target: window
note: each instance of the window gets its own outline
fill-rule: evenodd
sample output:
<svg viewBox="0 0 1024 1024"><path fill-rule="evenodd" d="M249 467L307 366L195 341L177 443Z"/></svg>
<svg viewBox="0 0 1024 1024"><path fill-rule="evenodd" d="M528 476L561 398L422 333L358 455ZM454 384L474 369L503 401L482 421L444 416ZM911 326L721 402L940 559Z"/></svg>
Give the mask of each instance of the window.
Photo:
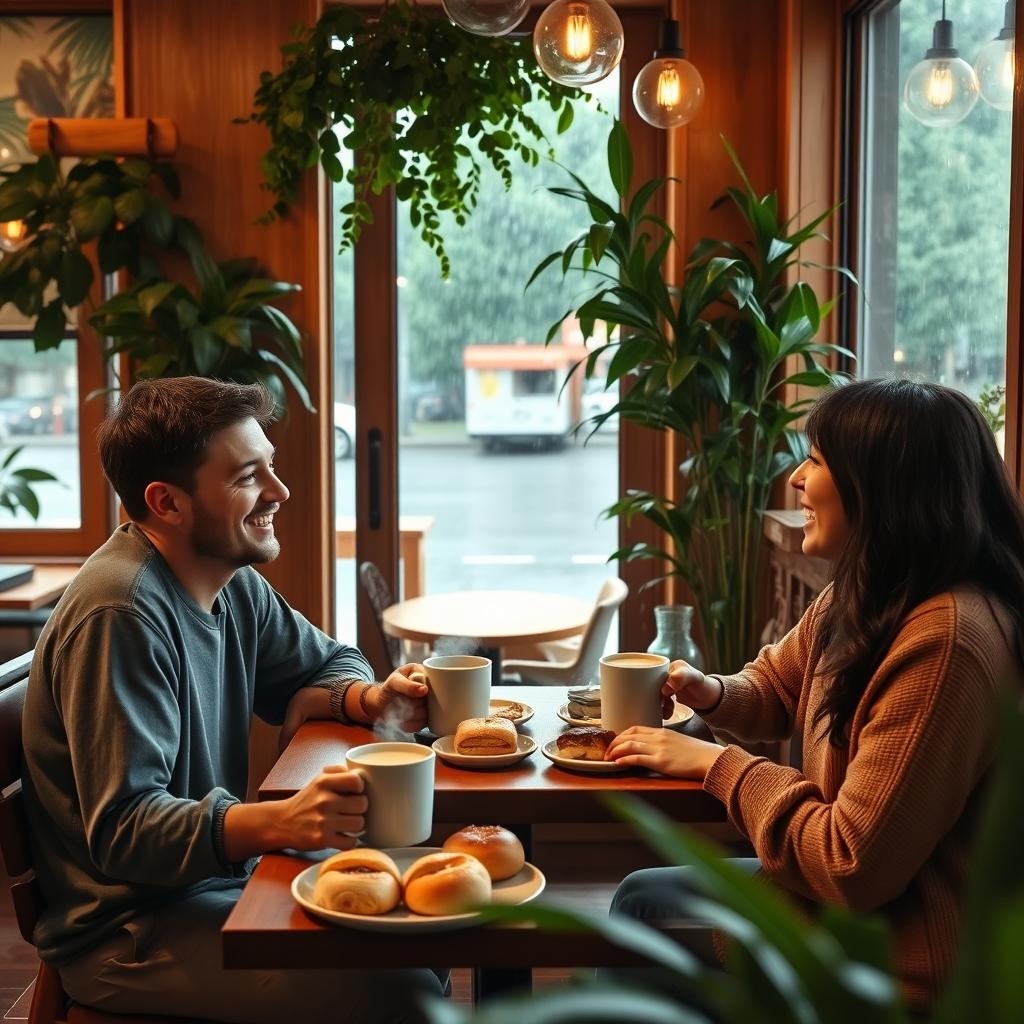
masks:
<svg viewBox="0 0 1024 1024"><path fill-rule="evenodd" d="M861 111L858 145L854 145L852 210L858 211L850 262L860 279L854 340L858 355L857 374L868 378L892 373L919 376L961 389L973 398L1005 385L1011 114L980 99L962 120L948 127L929 127L912 117L902 100L907 77L932 45L933 24L942 14L937 0L891 0L864 6L857 28L859 69L853 101ZM947 16L955 25L955 44L964 60L973 65L982 47L1000 32L1005 5L993 0L956 0L947 4Z"/></svg>
<svg viewBox="0 0 1024 1024"><path fill-rule="evenodd" d="M557 394L558 384L553 370L520 370L513 373L513 395L518 396L541 395L550 396Z"/></svg>

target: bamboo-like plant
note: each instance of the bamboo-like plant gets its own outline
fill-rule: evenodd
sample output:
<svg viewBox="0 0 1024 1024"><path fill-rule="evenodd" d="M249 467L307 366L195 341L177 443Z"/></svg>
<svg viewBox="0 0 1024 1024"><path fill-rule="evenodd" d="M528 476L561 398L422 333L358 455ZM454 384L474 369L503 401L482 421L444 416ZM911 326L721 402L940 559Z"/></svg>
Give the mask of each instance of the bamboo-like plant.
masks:
<svg viewBox="0 0 1024 1024"><path fill-rule="evenodd" d="M614 552L622 560L655 559L667 567L660 577L679 575L692 590L703 627L709 663L716 671L736 671L757 650L762 572L762 520L773 482L804 457L804 436L794 425L811 399L786 400L788 386L832 386L839 377L828 368L829 357L847 350L815 338L832 303L821 305L806 282L786 283L790 269L801 266L800 246L816 235L831 209L798 230L780 219L776 194L757 195L731 148L725 143L743 186L727 189L723 200L734 203L752 234L746 243L705 238L691 251L681 288L671 285L665 263L676 240L667 222L649 211L649 204L668 179L655 178L631 190L632 155L625 129L616 121L608 138L608 160L616 197L605 200L572 174L576 187L550 190L584 205L592 223L564 249L550 254L537 266L527 287L549 266L557 264L563 276L581 276L590 287L576 313L585 338L592 339L597 321L608 324L608 342L592 349L583 364L588 378L606 360L606 388L624 384L620 402L591 420L595 429L611 416L678 435L683 452L679 498L632 490L606 510L606 515L648 519L665 535L665 544L640 543ZM559 330L561 319L547 332L549 342Z"/></svg>

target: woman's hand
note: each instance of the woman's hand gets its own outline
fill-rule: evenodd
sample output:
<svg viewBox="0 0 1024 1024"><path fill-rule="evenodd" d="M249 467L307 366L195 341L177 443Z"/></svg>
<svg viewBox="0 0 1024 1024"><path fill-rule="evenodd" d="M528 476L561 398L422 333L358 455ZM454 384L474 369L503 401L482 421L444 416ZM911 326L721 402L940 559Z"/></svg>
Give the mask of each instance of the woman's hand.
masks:
<svg viewBox="0 0 1024 1024"><path fill-rule="evenodd" d="M377 722L382 719L406 732L414 732L427 725L427 698L428 688L425 682L415 681L409 677L414 673L418 673L425 679L427 673L421 664L411 663L401 666L390 674L383 684L371 688L366 697L366 704L371 714L371 722Z"/></svg>
<svg viewBox="0 0 1024 1024"><path fill-rule="evenodd" d="M717 678L706 675L683 660L677 660L670 663L668 676L661 689L664 718L670 718L672 711L672 698L692 708L699 713L715 707L721 699L723 691L722 684Z"/></svg>
<svg viewBox="0 0 1024 1024"><path fill-rule="evenodd" d="M702 782L711 766L724 749L717 744L698 739L669 729L633 726L618 734L608 748L605 756L605 760L613 760L620 764L646 768L674 777L694 779Z"/></svg>

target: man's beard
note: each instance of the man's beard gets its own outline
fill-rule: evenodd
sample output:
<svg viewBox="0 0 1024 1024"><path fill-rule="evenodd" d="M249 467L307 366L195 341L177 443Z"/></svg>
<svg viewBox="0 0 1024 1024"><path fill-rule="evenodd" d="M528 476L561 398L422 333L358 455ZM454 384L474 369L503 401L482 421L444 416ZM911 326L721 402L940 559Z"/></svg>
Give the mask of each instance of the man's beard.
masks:
<svg viewBox="0 0 1024 1024"><path fill-rule="evenodd" d="M247 540L244 535L239 536L226 524L209 514L197 497L193 496L193 524L190 540L193 549L197 555L227 562L236 568L273 561L280 553L280 544L275 536L262 543ZM260 511L254 511L251 515L259 515Z"/></svg>

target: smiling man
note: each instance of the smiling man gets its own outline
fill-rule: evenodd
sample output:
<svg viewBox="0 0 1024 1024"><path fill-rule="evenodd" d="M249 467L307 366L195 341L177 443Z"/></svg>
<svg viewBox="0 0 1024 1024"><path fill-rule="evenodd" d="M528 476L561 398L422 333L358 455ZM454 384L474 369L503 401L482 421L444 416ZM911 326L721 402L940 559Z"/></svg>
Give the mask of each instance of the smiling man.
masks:
<svg viewBox="0 0 1024 1024"><path fill-rule="evenodd" d="M219 931L252 868L252 858L272 849L350 848L367 807L361 778L341 767L325 767L311 784L290 799L245 805L251 715L282 726L282 743L308 718L370 723L390 709L412 730L425 723L425 687L407 677L420 666L408 665L377 685L362 653L327 636L290 607L251 566L273 560L281 552L273 523L290 494L275 472L274 449L264 431L273 420L274 404L265 389L190 377L138 382L100 428L99 446L105 472L130 519L87 561L46 624L33 660L24 716L24 790L37 873L46 904L33 938L42 957L58 966L66 990L76 1001L112 1012L161 1014L238 1022L419 1020L418 995L442 991L435 971L224 971Z"/></svg>

